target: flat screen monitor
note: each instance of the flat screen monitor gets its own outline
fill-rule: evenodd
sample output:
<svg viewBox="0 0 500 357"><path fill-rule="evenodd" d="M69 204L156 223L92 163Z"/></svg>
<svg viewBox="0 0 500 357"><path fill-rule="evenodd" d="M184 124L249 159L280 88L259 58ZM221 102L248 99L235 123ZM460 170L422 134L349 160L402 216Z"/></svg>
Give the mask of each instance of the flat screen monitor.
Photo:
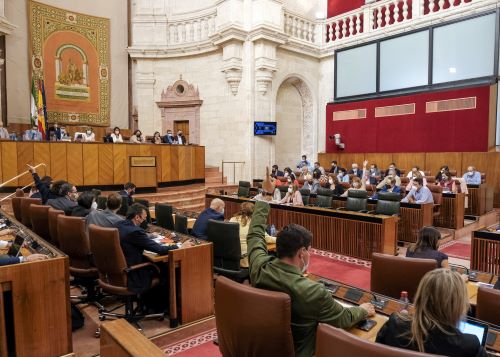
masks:
<svg viewBox="0 0 500 357"><path fill-rule="evenodd" d="M462 333L471 334L477 336L481 345L485 345L488 333L488 325L479 322L471 319L464 320L459 323L459 329Z"/></svg>
<svg viewBox="0 0 500 357"><path fill-rule="evenodd" d="M254 122L254 135L276 135L277 133L277 123L275 122Z"/></svg>

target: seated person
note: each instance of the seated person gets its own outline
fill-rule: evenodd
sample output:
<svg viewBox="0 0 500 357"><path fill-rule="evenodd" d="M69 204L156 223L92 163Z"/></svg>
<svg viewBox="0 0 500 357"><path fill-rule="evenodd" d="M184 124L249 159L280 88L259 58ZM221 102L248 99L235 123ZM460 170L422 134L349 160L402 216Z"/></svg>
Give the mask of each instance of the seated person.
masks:
<svg viewBox="0 0 500 357"><path fill-rule="evenodd" d="M106 209L102 210L98 209L97 210L93 210L88 214L86 222L87 228L90 224L94 224L101 227L106 227L108 228L113 227L119 222L123 220L123 217L115 213L119 210L122 203L122 196L118 193L111 193L107 199L106 205Z"/></svg>
<svg viewBox="0 0 500 357"><path fill-rule="evenodd" d="M363 171L360 169L359 168L357 163L353 163L352 166L352 167L348 172L349 175L353 175L359 177L357 178L361 178L363 174Z"/></svg>
<svg viewBox="0 0 500 357"><path fill-rule="evenodd" d="M6 140L10 140L11 139L7 129L3 126L3 121L0 121L0 139Z"/></svg>
<svg viewBox="0 0 500 357"><path fill-rule="evenodd" d="M386 185L387 185L389 180L393 177L396 181L396 185L399 186L401 185L401 180L394 169L390 169L392 170L388 170L388 172L386 176L384 178L376 187L377 189L381 189Z"/></svg>
<svg viewBox="0 0 500 357"><path fill-rule="evenodd" d="M423 185L423 178L416 178L413 180L413 184L412 188L405 198L402 199L401 202L410 203L422 204L429 203L435 203L433 198L432 193L427 187Z"/></svg>
<svg viewBox="0 0 500 357"><path fill-rule="evenodd" d="M341 167L339 166L338 165L336 160L333 160L331 163L331 167L329 171L329 173L336 174L338 174L338 172Z"/></svg>
<svg viewBox="0 0 500 357"><path fill-rule="evenodd" d="M380 170L379 170L377 165L375 164L371 164L370 170L369 173L369 183L372 185L376 185L380 180L381 175Z"/></svg>
<svg viewBox="0 0 500 357"><path fill-rule="evenodd" d="M114 144L115 143L123 143L123 139L121 133L120 134L120 129L119 127L115 127L113 130L113 132L110 136Z"/></svg>
<svg viewBox="0 0 500 357"><path fill-rule="evenodd" d="M301 169L301 173L300 174L299 179L301 179L305 181L307 180L307 176L310 175L312 176L312 174L307 166L303 166Z"/></svg>
<svg viewBox="0 0 500 357"><path fill-rule="evenodd" d="M130 206L134 203L133 200L132 196L135 194L136 186L135 184L131 182L127 182L124 186L124 189L118 192L122 197L126 197L128 205Z"/></svg>
<svg viewBox="0 0 500 357"><path fill-rule="evenodd" d="M288 185L293 184L299 186L299 183L294 174L287 176L287 182L286 184Z"/></svg>
<svg viewBox="0 0 500 357"><path fill-rule="evenodd" d="M133 143L144 143L144 137L142 136L142 132L140 130L136 130L132 136L131 135L130 142Z"/></svg>
<svg viewBox="0 0 500 357"><path fill-rule="evenodd" d="M86 191L79 195L77 202L77 206L74 207L68 210L68 215L76 217L86 217L92 210L93 205L95 201L95 194L89 191Z"/></svg>
<svg viewBox="0 0 500 357"><path fill-rule="evenodd" d="M41 254L32 254L25 257L21 255L18 257L13 257L8 255L4 255L0 254L0 266L15 264L25 262L29 262L48 259L48 256ZM14 234L14 230L8 228L0 230L0 237L3 236L10 235ZM9 247L11 243L4 240L0 240L0 249Z"/></svg>
<svg viewBox="0 0 500 357"><path fill-rule="evenodd" d="M419 232L417 242L409 246L406 253L406 257L414 258L431 259L436 259L438 268L449 268L448 257L449 256L439 251L438 252L439 240L441 236L440 232L436 228L432 227L423 227Z"/></svg>
<svg viewBox="0 0 500 357"><path fill-rule="evenodd" d="M42 133L39 131L37 126L35 125L34 124L30 130L26 130L24 136L23 135L23 140L32 141L41 141L42 139Z"/></svg>
<svg viewBox="0 0 500 357"><path fill-rule="evenodd" d="M393 177L388 180L387 183L379 192L388 192L401 193L401 191L400 187L396 185L396 179ZM377 192L370 197L373 199L378 199L378 192Z"/></svg>
<svg viewBox="0 0 500 357"><path fill-rule="evenodd" d="M95 142L95 134L93 133L93 129L90 127L88 127L85 133L82 138L82 141L87 142Z"/></svg>
<svg viewBox="0 0 500 357"><path fill-rule="evenodd" d="M279 201L279 204L285 204L295 206L304 206L302 198L302 196L299 190L298 185L294 184L290 184L288 190L288 191L283 199Z"/></svg>
<svg viewBox="0 0 500 357"><path fill-rule="evenodd" d="M115 227L119 230L120 244L128 266L132 266L144 262L143 254L145 249L160 255L166 255L170 250L179 248L177 245L164 246L154 241L140 225L147 219L147 215L146 208L139 204L133 204L127 211L126 219L118 222ZM128 288L135 293L140 294L147 290L151 286L152 272L146 269L139 269L128 275ZM188 241L181 246L186 247L193 245Z"/></svg>
<svg viewBox="0 0 500 357"><path fill-rule="evenodd" d="M302 169L303 167L307 167L309 171L309 169L311 166L310 162L307 159L306 155L302 155L302 160L298 162L296 166L298 169Z"/></svg>
<svg viewBox="0 0 500 357"><path fill-rule="evenodd" d="M481 176L480 172L476 171L475 167L471 166L469 166L466 173L464 173L463 178L465 180L466 184L472 184L477 185L481 184Z"/></svg>
<svg viewBox="0 0 500 357"><path fill-rule="evenodd" d="M282 177L284 176L284 172L280 171L278 167L278 165L274 164L272 167L271 177L275 178L278 177Z"/></svg>
<svg viewBox="0 0 500 357"><path fill-rule="evenodd" d="M338 182L337 177L334 175L330 175L328 179L328 184L327 182L326 187L332 190L334 196L340 196L344 193L344 189L342 185Z"/></svg>
<svg viewBox="0 0 500 357"><path fill-rule="evenodd" d="M294 181L296 180L296 176L295 175L291 169L290 167L286 167L284 170L284 177L289 178L289 177Z"/></svg>
<svg viewBox="0 0 500 357"><path fill-rule="evenodd" d="M57 198L47 200L47 205L51 206L52 208L64 211L66 214L72 210L73 208L77 206L77 202L78 194L77 190L75 186L69 183L65 182L60 187L59 194Z"/></svg>
<svg viewBox="0 0 500 357"><path fill-rule="evenodd" d="M348 195L348 191L351 190L366 190L366 183L368 175L367 168L368 161L364 161L363 165L363 169L361 177L355 176L352 179L351 187L350 187L340 196L343 197L347 197Z"/></svg>
<svg viewBox="0 0 500 357"><path fill-rule="evenodd" d="M407 177L408 178L410 179L414 177L418 177L417 174L420 174L420 177L424 177L425 175L425 173L424 172L420 170L419 166L414 166L410 172L408 172Z"/></svg>
<svg viewBox="0 0 500 357"><path fill-rule="evenodd" d="M311 177L311 175L307 175L304 183L303 188L311 190L310 191L310 193L316 193L320 185L319 181L320 175L319 171L315 171Z"/></svg>
<svg viewBox="0 0 500 357"><path fill-rule="evenodd" d="M443 165L438 172L435 177L435 181L437 182L441 181L441 177L442 175L445 171L449 171L449 167L447 165Z"/></svg>
<svg viewBox="0 0 500 357"><path fill-rule="evenodd" d="M239 233L240 237L241 249L241 255L245 257L240 260L240 266L244 268L249 268L247 253L247 236L255 206L250 202L245 202L241 204L241 208L239 212L234 215L230 220L230 222L235 222L239 223L240 227ZM271 236L265 233L265 239L266 243L276 243L276 237Z"/></svg>
<svg viewBox="0 0 500 357"><path fill-rule="evenodd" d="M394 170L395 171L395 175L399 177L401 176L401 171L397 168L395 163L391 163L388 168L385 172L384 176L388 176L390 170Z"/></svg>
<svg viewBox="0 0 500 357"><path fill-rule="evenodd" d="M172 133L172 130L168 129L170 130L167 130L167 134L163 137L163 142L167 144L174 144L175 139Z"/></svg>
<svg viewBox="0 0 500 357"><path fill-rule="evenodd" d="M350 178L348 174L347 173L346 169L342 168L340 168L337 176L337 180L340 182L348 183L350 182Z"/></svg>
<svg viewBox="0 0 500 357"><path fill-rule="evenodd" d="M427 181L425 177L421 174L421 171L415 171L410 173L413 175L411 176L407 185L405 189L406 191L410 191L413 185L413 180L418 177L422 178L424 187L425 186L427 186Z"/></svg>
<svg viewBox="0 0 500 357"><path fill-rule="evenodd" d="M450 192L457 193L457 189L454 178L453 180L449 171L445 170L445 171L441 173L441 179L437 184L443 188L443 192Z"/></svg>
<svg viewBox="0 0 500 357"><path fill-rule="evenodd" d="M162 143L162 139L160 134L157 130L157 132L155 132L152 139L151 140L152 143L155 144L160 144Z"/></svg>
<svg viewBox="0 0 500 357"><path fill-rule="evenodd" d="M315 162L314 165L313 172L317 170L319 170L320 174L320 175L324 175L325 173L325 169L321 166L319 162Z"/></svg>
<svg viewBox="0 0 500 357"><path fill-rule="evenodd" d="M200 239L207 240L208 219L212 219L215 220L224 221L224 211L225 203L221 199L215 198L210 202L210 207L201 212L194 224L191 234L196 237Z"/></svg>
<svg viewBox="0 0 500 357"><path fill-rule="evenodd" d="M265 230L270 208L266 202L257 202L255 208L247 237L251 283L253 287L274 291L284 292L291 297L291 327L296 355L302 357L309 357L314 355L317 323L325 323L340 328L348 328L376 313L372 304L364 303L357 307L345 308L337 302L323 284L314 281L302 275L307 271L310 260L310 254L309 249L313 238L311 233L303 227L295 224L286 225L277 235L276 248L277 257L269 256L265 239Z"/></svg>
<svg viewBox="0 0 500 357"><path fill-rule="evenodd" d="M395 347L439 355L458 357L486 357L486 352L475 335L460 332L457 327L460 322L466 315L469 308L469 299L466 285L459 273L446 269L436 269L426 273L420 282L414 301L414 313L410 315L401 313L394 313L377 334L376 342Z"/></svg>

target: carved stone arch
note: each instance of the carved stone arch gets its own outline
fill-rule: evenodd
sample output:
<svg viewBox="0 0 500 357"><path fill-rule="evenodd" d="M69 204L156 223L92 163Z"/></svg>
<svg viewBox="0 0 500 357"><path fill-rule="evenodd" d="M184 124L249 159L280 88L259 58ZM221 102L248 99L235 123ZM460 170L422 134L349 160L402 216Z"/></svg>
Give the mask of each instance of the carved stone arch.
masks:
<svg viewBox="0 0 500 357"><path fill-rule="evenodd" d="M300 96L302 107L302 118L301 129L302 133L301 148L301 152L309 157L313 157L316 149L315 120L314 122L315 114L315 102L313 93L310 85L305 78L297 74L290 74L282 80L276 91L274 101L276 103L278 92L281 86L285 84L291 84L296 89Z"/></svg>

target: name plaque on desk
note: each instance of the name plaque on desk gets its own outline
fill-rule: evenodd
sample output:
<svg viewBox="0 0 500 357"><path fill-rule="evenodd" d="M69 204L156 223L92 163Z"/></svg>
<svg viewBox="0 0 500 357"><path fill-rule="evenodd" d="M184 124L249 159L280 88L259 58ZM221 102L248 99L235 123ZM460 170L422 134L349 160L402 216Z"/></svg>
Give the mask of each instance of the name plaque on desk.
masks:
<svg viewBox="0 0 500 357"><path fill-rule="evenodd" d="M130 167L156 167L156 157L154 156L131 156L130 159Z"/></svg>

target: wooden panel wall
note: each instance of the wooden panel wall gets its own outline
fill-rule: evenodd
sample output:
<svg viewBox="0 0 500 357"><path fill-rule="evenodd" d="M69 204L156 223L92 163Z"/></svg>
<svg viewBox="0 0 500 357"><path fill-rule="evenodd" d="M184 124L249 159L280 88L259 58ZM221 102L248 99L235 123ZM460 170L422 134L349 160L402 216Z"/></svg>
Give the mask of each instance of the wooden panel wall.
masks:
<svg viewBox="0 0 500 357"><path fill-rule="evenodd" d="M362 163L363 159L369 159L370 162L377 163L380 168L386 168L388 167L378 163L385 163L390 158L389 162L395 162L398 168L408 170L417 165L423 170L430 170L434 175L442 165L448 165L451 170L456 170L460 176L466 171L468 166L473 165L481 172L486 174L486 183L494 189L494 203L495 207L500 207L500 152L469 152L459 153L454 152L452 153L383 153L379 154L375 153L362 153L358 154L338 153L319 153L318 158L323 167L330 167L331 160L337 160L342 167L350 167L352 162Z"/></svg>
<svg viewBox="0 0 500 357"><path fill-rule="evenodd" d="M203 179L205 166L205 148L198 146L186 146L139 144L72 143L61 142L22 142L0 141L0 181L5 181L28 169L26 164L33 165L45 163L46 167L36 169L40 176L49 175L55 180L66 180L78 186L115 185L122 185L130 180L129 164L131 156L155 156L157 164L155 182L171 182L183 180ZM31 175L27 175L6 186L12 187L31 184L32 180Z"/></svg>

